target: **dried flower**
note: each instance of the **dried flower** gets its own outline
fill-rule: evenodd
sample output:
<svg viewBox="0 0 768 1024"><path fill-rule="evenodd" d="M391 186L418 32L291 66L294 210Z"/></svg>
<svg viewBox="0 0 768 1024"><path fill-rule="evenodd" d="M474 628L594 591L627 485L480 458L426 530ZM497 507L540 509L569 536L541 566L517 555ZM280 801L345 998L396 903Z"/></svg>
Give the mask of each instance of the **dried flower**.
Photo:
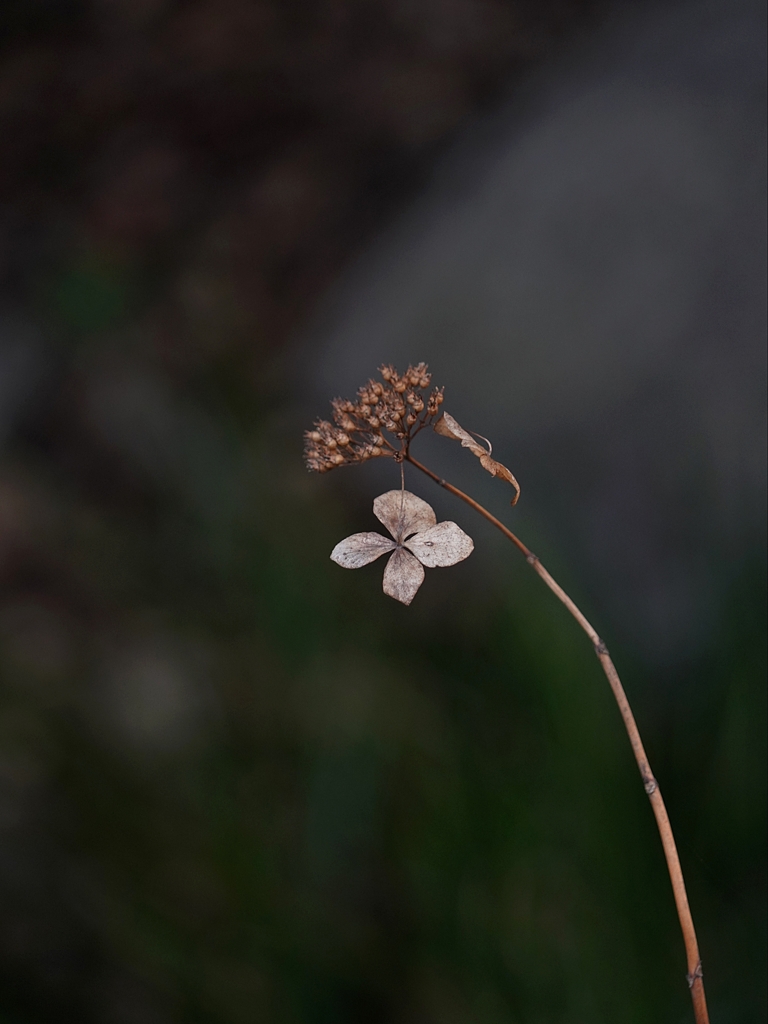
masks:
<svg viewBox="0 0 768 1024"><path fill-rule="evenodd" d="M472 539L453 522L447 521L438 524L434 511L430 505L410 492L403 490L391 490L377 497L373 504L374 513L391 534L393 540L374 532L356 533L336 545L329 557L344 568L358 568L371 562L387 552L392 552L384 571L383 589L386 594L406 605L410 604L424 579L424 567L446 567L457 563L468 557L474 547Z"/></svg>
<svg viewBox="0 0 768 1024"><path fill-rule="evenodd" d="M339 466L364 462L371 458L390 457L400 461L406 456L410 439L437 416L443 400L443 389L435 387L427 394L431 379L425 363L419 363L400 375L392 365L382 366L379 371L382 382L371 380L359 389L356 402L338 398L331 401L333 421L317 420L312 430L305 432L305 461L311 471L326 472Z"/></svg>
<svg viewBox="0 0 768 1024"><path fill-rule="evenodd" d="M404 488L404 464L406 460L441 486L466 502L493 524L518 548L536 573L572 614L592 643L619 706L644 783L655 812L675 896L688 962L688 983L691 990L697 1024L708 1022L698 947L675 843L656 779L652 775L635 720L608 650L597 632L527 546L499 520L468 495L410 456L409 445L414 436L436 416L443 399L442 389L434 389L425 404L423 393L431 379L423 362L399 375L391 365L379 369L384 384L372 381L358 391L358 403L336 399L333 403L334 424L321 420L306 435L305 458L310 469L324 471L345 464L362 461L376 454L388 455L400 464L401 490L391 490L374 499L373 511L394 539L372 532L355 534L335 545L330 558L343 567L356 568L370 563L386 553L390 554L383 576L384 593L409 606L425 578L424 567L450 566L468 557L474 547L472 539L453 522L437 523L433 508ZM492 458L492 446L488 440L463 428L449 413L443 413L434 424L435 431L469 449L488 472L505 480L515 488L514 506L521 490L510 470ZM383 435L385 430L399 442L398 448Z"/></svg>
<svg viewBox="0 0 768 1024"><path fill-rule="evenodd" d="M515 497L510 504L515 505L520 495L520 487L514 476L508 468L492 458L492 445L484 438L489 447L485 448L449 414L445 412L434 425L435 432L448 438L460 441L461 445L469 450L479 458L481 466L493 476L497 476L509 482L515 489Z"/></svg>

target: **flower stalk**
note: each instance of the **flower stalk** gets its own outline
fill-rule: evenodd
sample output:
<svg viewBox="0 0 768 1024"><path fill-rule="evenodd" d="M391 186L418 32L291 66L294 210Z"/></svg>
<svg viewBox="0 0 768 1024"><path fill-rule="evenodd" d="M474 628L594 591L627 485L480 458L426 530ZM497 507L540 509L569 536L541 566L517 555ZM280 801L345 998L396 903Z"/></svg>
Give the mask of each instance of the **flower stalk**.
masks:
<svg viewBox="0 0 768 1024"><path fill-rule="evenodd" d="M319 419L305 435L305 461L310 470L321 472L382 457L394 459L401 469L401 489L380 496L374 500L374 513L390 533L392 540L377 533L358 533L337 544L330 558L345 568L358 568L389 552L383 585L384 593L408 606L424 580L424 567L452 566L470 555L474 543L454 522L437 523L434 512L426 502L405 490L402 469L406 461L479 513L515 545L536 573L574 617L591 642L616 700L658 826L686 951L687 974L696 1024L709 1024L699 950L677 848L660 788L653 774L627 696L605 643L583 613L543 566L538 558L512 531L473 498L426 467L411 455L411 442L420 431L430 425L439 435L455 440L477 457L483 469L513 486L515 493L511 503L516 504L521 490L510 470L492 458L490 441L461 427L451 415L442 411L443 388L428 390L432 378L423 362L400 374L391 365L380 368L381 382L371 380L359 390L356 402L336 398L332 403L333 422ZM476 439L486 441L487 449Z"/></svg>
<svg viewBox="0 0 768 1024"><path fill-rule="evenodd" d="M452 494L462 500L489 521L515 545L540 578L568 610L589 638L609 683L625 726L646 793L650 800L662 843L685 947L688 967L687 979L691 994L696 1024L709 1024L702 969L697 939L676 844L661 791L651 769L633 713L619 676L605 644L595 629L573 601L546 570L536 555L507 527L474 499L415 459L409 452L405 457L408 462Z"/></svg>

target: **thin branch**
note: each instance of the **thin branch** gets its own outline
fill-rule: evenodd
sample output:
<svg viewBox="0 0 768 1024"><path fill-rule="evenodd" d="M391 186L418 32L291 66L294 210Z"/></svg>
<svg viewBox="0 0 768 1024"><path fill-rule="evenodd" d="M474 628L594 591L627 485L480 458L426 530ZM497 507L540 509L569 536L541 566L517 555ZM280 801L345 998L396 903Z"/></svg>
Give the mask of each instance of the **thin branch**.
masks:
<svg viewBox="0 0 768 1024"><path fill-rule="evenodd" d="M542 580L566 607L590 639L607 678L625 725L646 793L650 800L660 834L686 950L688 969L687 977L692 999L696 1024L709 1024L701 964L697 940L676 845L665 805L657 782L651 770L633 713L618 674L606 646L594 628L576 605L545 569L536 555L505 525L471 497L433 472L406 452L405 459L439 485L472 507L504 534L515 545Z"/></svg>

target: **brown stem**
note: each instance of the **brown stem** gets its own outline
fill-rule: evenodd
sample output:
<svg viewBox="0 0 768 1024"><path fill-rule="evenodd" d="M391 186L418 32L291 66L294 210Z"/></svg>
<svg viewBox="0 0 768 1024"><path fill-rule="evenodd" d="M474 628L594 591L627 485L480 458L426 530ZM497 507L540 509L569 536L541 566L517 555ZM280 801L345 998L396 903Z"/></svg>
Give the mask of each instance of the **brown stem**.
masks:
<svg viewBox="0 0 768 1024"><path fill-rule="evenodd" d="M687 978L692 998L696 1024L709 1024L699 950L676 845L666 809L658 784L652 773L634 717L618 674L604 643L596 631L580 610L523 542L499 520L468 495L443 479L408 454L405 459L442 487L468 504L496 527L515 545L542 580L566 607L590 639L610 685L626 728L636 761L655 816L664 851L685 946L688 966Z"/></svg>

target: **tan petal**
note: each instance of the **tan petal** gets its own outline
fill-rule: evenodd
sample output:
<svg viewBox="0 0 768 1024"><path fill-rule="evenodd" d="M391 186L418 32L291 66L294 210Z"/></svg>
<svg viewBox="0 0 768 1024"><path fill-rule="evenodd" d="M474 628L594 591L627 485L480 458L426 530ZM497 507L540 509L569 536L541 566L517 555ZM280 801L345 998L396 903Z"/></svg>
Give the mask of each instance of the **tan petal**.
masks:
<svg viewBox="0 0 768 1024"><path fill-rule="evenodd" d="M405 543L407 548L427 567L445 567L455 564L468 557L474 547L472 539L455 523L447 521L418 533Z"/></svg>
<svg viewBox="0 0 768 1024"><path fill-rule="evenodd" d="M434 431L441 435L461 442L462 446L468 448L478 457L488 454L487 450L471 435L459 425L457 421L448 413L443 413L434 426Z"/></svg>
<svg viewBox="0 0 768 1024"><path fill-rule="evenodd" d="M386 594L406 605L410 605L424 579L425 574L423 566L412 554L402 548L397 548L389 559L385 568L383 580L383 589Z"/></svg>
<svg viewBox="0 0 768 1024"><path fill-rule="evenodd" d="M493 459L487 454L483 454L479 460L481 465L494 476L498 476L508 482L515 488L516 494L511 504L515 505L520 495L520 487L514 476L509 469L499 462Z"/></svg>
<svg viewBox="0 0 768 1024"><path fill-rule="evenodd" d="M436 523L435 513L429 504L408 491L393 490L380 495L374 500L373 509L376 516L398 542L416 532L429 528Z"/></svg>
<svg viewBox="0 0 768 1024"><path fill-rule="evenodd" d="M330 556L333 561L346 568L357 568L368 564L395 547L394 542L388 538L375 532L366 532L352 535L338 543L334 548Z"/></svg>

